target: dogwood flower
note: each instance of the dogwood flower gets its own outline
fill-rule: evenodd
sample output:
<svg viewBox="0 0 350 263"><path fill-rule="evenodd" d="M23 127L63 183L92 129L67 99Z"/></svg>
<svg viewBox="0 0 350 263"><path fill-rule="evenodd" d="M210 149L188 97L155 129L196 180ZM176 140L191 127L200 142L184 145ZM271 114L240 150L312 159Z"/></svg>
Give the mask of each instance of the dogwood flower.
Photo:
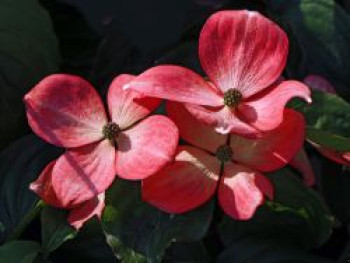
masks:
<svg viewBox="0 0 350 263"><path fill-rule="evenodd" d="M249 139L234 134L226 135L219 134L211 127L198 122L186 109L181 103L169 102L167 106L167 111L171 119L175 122L179 129L181 138L191 145L179 146L174 161L154 175L142 180L142 196L145 201L168 213L183 213L199 206L208 200L218 191L218 199L221 206L226 213L233 218L243 220L250 219L259 205L263 203L266 197L273 200L273 187L269 179L261 173L276 170L287 164L302 146L305 132L305 122L301 113L288 109L284 109L284 121L275 129L256 139Z"/></svg>
<svg viewBox="0 0 350 263"><path fill-rule="evenodd" d="M160 99L145 97L134 91L123 91L122 86L132 80L135 76L127 75L122 75L115 78L109 88L107 98L109 117L107 116L103 103L95 89L86 81L76 76L58 74L47 77L38 84L24 97L29 125L36 134L46 141L57 146L67 148L66 152L48 165L39 177L30 187L35 192L47 203L53 206L75 210L71 216L72 222L95 213L100 214L103 199L102 195L114 180L117 173L121 178L133 180L143 179L153 174L171 161L178 142L178 129L170 119L164 116L156 115L145 118L160 104Z"/></svg>
<svg viewBox="0 0 350 263"><path fill-rule="evenodd" d="M293 97L300 97L311 103L310 91L307 86L300 82L291 80L278 83L276 81L285 67L288 53L288 38L280 27L259 13L245 10L243 11L221 11L214 14L207 20L201 31L199 41L199 59L209 81L189 69L173 65L160 65L147 70L132 81L125 85L124 89L131 89L153 97L163 98L184 103L188 111L201 122L215 127L216 131L223 134L234 133L248 137L258 137L264 132L275 129L283 120L285 104Z"/></svg>

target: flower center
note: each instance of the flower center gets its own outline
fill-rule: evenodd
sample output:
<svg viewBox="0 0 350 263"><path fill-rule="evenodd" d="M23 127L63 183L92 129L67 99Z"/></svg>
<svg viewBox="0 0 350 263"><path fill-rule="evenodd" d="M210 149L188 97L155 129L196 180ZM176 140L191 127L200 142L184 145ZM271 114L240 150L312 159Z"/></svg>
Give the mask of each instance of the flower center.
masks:
<svg viewBox="0 0 350 263"><path fill-rule="evenodd" d="M121 131L120 126L113 122L109 122L103 126L102 132L104 136L104 138L109 140L110 141L114 143L116 138L119 134Z"/></svg>
<svg viewBox="0 0 350 263"><path fill-rule="evenodd" d="M224 94L224 105L228 106L229 107L233 108L238 106L242 99L242 95L240 91L236 89L228 89Z"/></svg>
<svg viewBox="0 0 350 263"><path fill-rule="evenodd" d="M232 148L228 145L222 145L217 148L216 155L217 159L221 162L227 162L231 160L233 153Z"/></svg>

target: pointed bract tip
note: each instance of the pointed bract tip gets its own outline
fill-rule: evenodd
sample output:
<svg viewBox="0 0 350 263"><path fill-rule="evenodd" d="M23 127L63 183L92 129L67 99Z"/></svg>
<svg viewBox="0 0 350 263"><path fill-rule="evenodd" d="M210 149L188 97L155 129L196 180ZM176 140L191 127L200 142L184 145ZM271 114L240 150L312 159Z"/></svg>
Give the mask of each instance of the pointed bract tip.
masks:
<svg viewBox="0 0 350 263"><path fill-rule="evenodd" d="M30 98L30 97L29 93L27 93L23 96L22 100L25 102L27 102Z"/></svg>
<svg viewBox="0 0 350 263"><path fill-rule="evenodd" d="M249 18L250 17L255 16L259 13L255 11L246 10L246 12Z"/></svg>
<svg viewBox="0 0 350 263"><path fill-rule="evenodd" d="M34 182L29 185L29 189L36 193L37 193L41 190L42 186L42 184L35 182Z"/></svg>

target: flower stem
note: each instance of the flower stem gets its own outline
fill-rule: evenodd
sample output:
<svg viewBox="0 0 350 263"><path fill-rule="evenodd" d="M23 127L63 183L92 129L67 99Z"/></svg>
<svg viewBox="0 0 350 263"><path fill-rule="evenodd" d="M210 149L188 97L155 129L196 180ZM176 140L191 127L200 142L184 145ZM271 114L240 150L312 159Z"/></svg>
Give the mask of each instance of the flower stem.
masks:
<svg viewBox="0 0 350 263"><path fill-rule="evenodd" d="M45 201L39 200L34 207L34 208L29 211L23 218L20 222L14 229L7 239L7 241L10 241L18 239L26 228L37 216L45 205L47 205L43 202Z"/></svg>

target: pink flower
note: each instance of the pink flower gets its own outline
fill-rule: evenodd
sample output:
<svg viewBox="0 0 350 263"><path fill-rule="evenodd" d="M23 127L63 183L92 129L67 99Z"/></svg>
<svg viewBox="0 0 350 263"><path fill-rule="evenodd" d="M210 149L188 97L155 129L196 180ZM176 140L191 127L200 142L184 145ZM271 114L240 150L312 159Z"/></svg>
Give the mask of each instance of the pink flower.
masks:
<svg viewBox="0 0 350 263"><path fill-rule="evenodd" d="M74 76L60 74L49 76L43 80L24 97L29 125L36 134L48 142L60 147L67 148L66 152L48 165L37 180L29 186L46 202L51 205L72 210L69 220L72 225L81 226L81 222L95 214L101 214L103 207L103 193L111 185L117 173L121 178L133 180L143 179L155 173L172 160L178 141L178 129L172 121L164 116L155 115L146 118L160 103L159 99L145 97L133 91L123 91L122 86L131 81L134 77L130 75L122 75L115 78L109 89L107 99L109 117L107 116L103 103L98 94L90 84L81 78Z"/></svg>
<svg viewBox="0 0 350 263"><path fill-rule="evenodd" d="M171 65L164 65L153 67L145 72L123 87L127 89L132 89L147 95L185 103L187 110L201 122L215 127L216 131L223 134L234 133L249 137L256 137L267 131L275 129L283 120L285 104L293 97L298 96L311 103L310 92L307 86L300 82L290 80L275 84L285 66L288 53L288 40L286 35L280 27L257 12L245 11L220 11L211 16L205 24L201 32L199 40L199 56L202 67L211 81L207 81L194 72L183 67Z"/></svg>
<svg viewBox="0 0 350 263"><path fill-rule="evenodd" d="M170 117L178 126L181 138L188 142L191 146L179 146L174 162L155 174L142 181L142 196L145 201L164 211L171 213L182 213L195 208L207 201L218 191L218 197L220 205L227 214L235 219L246 220L251 218L258 206L262 204L266 197L273 200L273 187L270 180L261 173L276 170L287 164L297 152L301 149L304 138L305 123L302 115L294 110L284 109L284 121L275 129L256 139L249 139L235 135L223 135L215 132L213 128L197 121L186 109L181 103L169 102L167 106L167 110Z"/></svg>

